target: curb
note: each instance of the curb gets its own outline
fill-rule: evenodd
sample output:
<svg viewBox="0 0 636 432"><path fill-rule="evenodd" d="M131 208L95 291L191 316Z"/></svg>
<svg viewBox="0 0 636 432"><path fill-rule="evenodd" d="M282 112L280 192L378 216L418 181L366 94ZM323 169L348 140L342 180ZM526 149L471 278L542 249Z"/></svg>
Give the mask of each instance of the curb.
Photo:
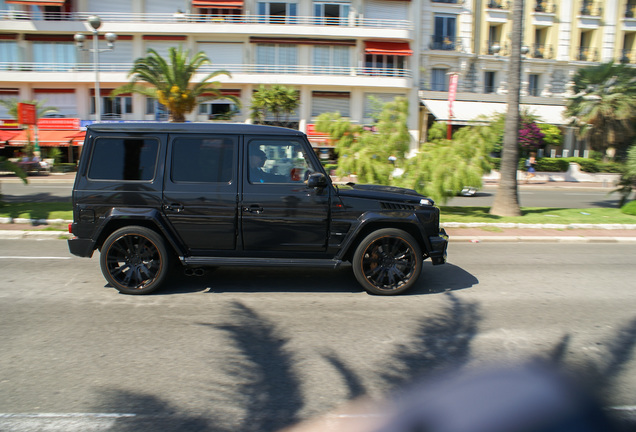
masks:
<svg viewBox="0 0 636 432"><path fill-rule="evenodd" d="M636 244L636 237L619 237L603 236L585 237L563 236L474 236L453 236L449 238L450 243L501 243L564 243L575 244L598 243L613 243Z"/></svg>
<svg viewBox="0 0 636 432"><path fill-rule="evenodd" d="M518 236L510 235L486 235L464 236L458 235L450 236L449 241L453 243L469 242L473 243L488 242L486 243L523 242L566 243L574 244L591 243L613 243L636 244L636 224L534 224L512 223L468 223L448 222L439 224L445 228L476 228L487 227L529 229L557 229L561 230L580 229L600 229L609 231L607 236L559 236L539 235L535 236L529 235ZM30 239L44 240L67 239L72 238L73 234L60 230L49 231L37 230L0 230L0 240ZM69 223L73 221L61 219L50 219L0 218L0 223L11 224L47 225L63 223ZM621 237L611 236L611 230L634 230L634 235L629 237Z"/></svg>
<svg viewBox="0 0 636 432"><path fill-rule="evenodd" d="M61 239L65 240L73 237L73 235L69 233L62 231L32 231L10 230L0 230L0 240L34 239L37 240L56 240Z"/></svg>

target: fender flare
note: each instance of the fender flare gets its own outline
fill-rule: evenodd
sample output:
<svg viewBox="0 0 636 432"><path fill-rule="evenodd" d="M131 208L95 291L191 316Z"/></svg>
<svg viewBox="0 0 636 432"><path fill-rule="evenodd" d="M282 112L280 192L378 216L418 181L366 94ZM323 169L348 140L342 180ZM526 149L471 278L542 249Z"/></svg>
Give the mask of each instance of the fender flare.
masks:
<svg viewBox="0 0 636 432"><path fill-rule="evenodd" d="M165 219L164 215L156 209L148 208L147 209L141 208L115 207L106 213L96 232L97 234L94 240L96 247L100 247L108 236L115 230L123 226L128 226L137 224L157 230L161 234L176 253L180 256L184 255L185 248L179 238ZM117 228L110 228L114 225Z"/></svg>
<svg viewBox="0 0 636 432"><path fill-rule="evenodd" d="M349 255L356 246L359 241L370 232L375 231L376 228L370 229L368 228L377 225L377 229L386 228L395 228L402 229L405 227L411 228L407 231L413 235L420 244L422 250L426 255L431 249L430 242L417 216L412 212L401 212L391 211L390 215L382 212L371 211L362 214L358 219L358 223L351 229L345 238L338 254L335 259L343 260L345 256Z"/></svg>

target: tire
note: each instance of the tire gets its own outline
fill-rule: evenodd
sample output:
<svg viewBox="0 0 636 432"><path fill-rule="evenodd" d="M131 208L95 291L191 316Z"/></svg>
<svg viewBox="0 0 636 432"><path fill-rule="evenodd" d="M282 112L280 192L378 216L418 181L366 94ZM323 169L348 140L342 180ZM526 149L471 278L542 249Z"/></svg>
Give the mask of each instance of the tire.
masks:
<svg viewBox="0 0 636 432"><path fill-rule="evenodd" d="M117 230L108 237L101 248L100 263L102 272L106 280L121 293L138 295L147 294L157 289L164 281L169 271L171 259L162 236L150 229L138 226L129 226Z"/></svg>
<svg viewBox="0 0 636 432"><path fill-rule="evenodd" d="M423 260L420 246L410 234L398 229L387 228L378 230L368 235L358 246L354 254L352 265L355 277L365 290L375 295L395 295L400 294L412 287L416 282L421 272Z"/></svg>

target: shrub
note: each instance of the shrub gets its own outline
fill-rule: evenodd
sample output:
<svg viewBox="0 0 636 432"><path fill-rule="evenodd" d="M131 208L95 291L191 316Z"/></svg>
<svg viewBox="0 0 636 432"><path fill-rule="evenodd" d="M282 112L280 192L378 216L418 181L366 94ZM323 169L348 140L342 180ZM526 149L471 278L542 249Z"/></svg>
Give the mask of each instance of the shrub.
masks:
<svg viewBox="0 0 636 432"><path fill-rule="evenodd" d="M634 200L629 202L622 207L621 208L621 212L630 215L636 216L636 200Z"/></svg>
<svg viewBox="0 0 636 432"><path fill-rule="evenodd" d="M568 161L562 158L541 158L537 160L535 167L536 171L549 172L567 172L569 165Z"/></svg>

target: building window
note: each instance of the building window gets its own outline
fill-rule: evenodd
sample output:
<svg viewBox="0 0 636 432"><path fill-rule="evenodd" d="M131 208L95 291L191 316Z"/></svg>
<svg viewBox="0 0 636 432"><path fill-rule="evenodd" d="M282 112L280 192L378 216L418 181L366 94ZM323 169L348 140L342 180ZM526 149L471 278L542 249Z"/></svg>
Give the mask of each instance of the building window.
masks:
<svg viewBox="0 0 636 432"><path fill-rule="evenodd" d="M539 75L537 74L530 74L529 77L528 94L531 96L539 96Z"/></svg>
<svg viewBox="0 0 636 432"><path fill-rule="evenodd" d="M36 70L41 71L66 71L76 63L76 57L77 49L73 42L33 42L33 59L36 64Z"/></svg>
<svg viewBox="0 0 636 432"><path fill-rule="evenodd" d="M500 43L502 31L502 26L491 25L489 28L488 43L488 54L493 55L501 53L501 43Z"/></svg>
<svg viewBox="0 0 636 432"><path fill-rule="evenodd" d="M18 47L17 42L13 41L0 41L0 70L11 70L16 69L15 63L19 62L18 57Z"/></svg>
<svg viewBox="0 0 636 432"><path fill-rule="evenodd" d="M338 74L343 72L342 68L348 68L350 65L350 50L348 46L332 46L321 45L313 47L313 66L316 66L315 71L316 73L325 74Z"/></svg>
<svg viewBox="0 0 636 432"><path fill-rule="evenodd" d="M168 110L164 105L159 103L157 99L148 97L146 99L146 106L145 115L154 115L154 120L159 121L167 121L169 118L169 114Z"/></svg>
<svg viewBox="0 0 636 432"><path fill-rule="evenodd" d="M456 17L453 15L436 15L434 21L434 34L432 38L431 49L438 50L454 50L457 48L456 27Z"/></svg>
<svg viewBox="0 0 636 432"><path fill-rule="evenodd" d="M312 117L316 117L323 113L334 112L338 112L343 117L350 117L350 92L328 92L314 91L312 94Z"/></svg>
<svg viewBox="0 0 636 432"><path fill-rule="evenodd" d="M263 73L289 72L293 72L293 68L288 66L297 66L297 45L279 44L258 44L256 47L256 64L260 66L259 71Z"/></svg>
<svg viewBox="0 0 636 432"><path fill-rule="evenodd" d="M364 97L365 101L364 108L364 117L365 121L370 120L374 122L378 119L379 115L383 109L383 105L387 103L392 102L398 97L405 97L405 94L385 93L365 93Z"/></svg>
<svg viewBox="0 0 636 432"><path fill-rule="evenodd" d="M234 115L239 113L240 111L234 102L227 100L220 99L212 101L206 102L199 104L198 113L201 115L207 115L209 119L216 120L229 120Z"/></svg>
<svg viewBox="0 0 636 432"><path fill-rule="evenodd" d="M124 114L132 114L132 96L119 96L112 98L109 96L103 96L100 98L102 111L101 114L103 118L120 118ZM93 95L91 98L91 114L95 114L95 99Z"/></svg>
<svg viewBox="0 0 636 432"><path fill-rule="evenodd" d="M484 93L495 93L496 91L496 86L495 82L496 76L496 72L492 71L487 71L486 73L485 71L484 88Z"/></svg>
<svg viewBox="0 0 636 432"><path fill-rule="evenodd" d="M433 68L431 75L431 91L448 91L448 69L437 68Z"/></svg>
<svg viewBox="0 0 636 432"><path fill-rule="evenodd" d="M365 66L367 74L376 74L386 76L401 76L404 74L405 64L405 56L393 55L365 54Z"/></svg>
<svg viewBox="0 0 636 432"><path fill-rule="evenodd" d="M350 4L328 3L314 3L314 13L316 18L317 16L316 24L323 25L346 25L348 21L348 17L350 8Z"/></svg>
<svg viewBox="0 0 636 432"><path fill-rule="evenodd" d="M258 2L258 14L261 18L261 21L277 24L293 23L295 21L291 18L297 16L297 3L272 3Z"/></svg>

